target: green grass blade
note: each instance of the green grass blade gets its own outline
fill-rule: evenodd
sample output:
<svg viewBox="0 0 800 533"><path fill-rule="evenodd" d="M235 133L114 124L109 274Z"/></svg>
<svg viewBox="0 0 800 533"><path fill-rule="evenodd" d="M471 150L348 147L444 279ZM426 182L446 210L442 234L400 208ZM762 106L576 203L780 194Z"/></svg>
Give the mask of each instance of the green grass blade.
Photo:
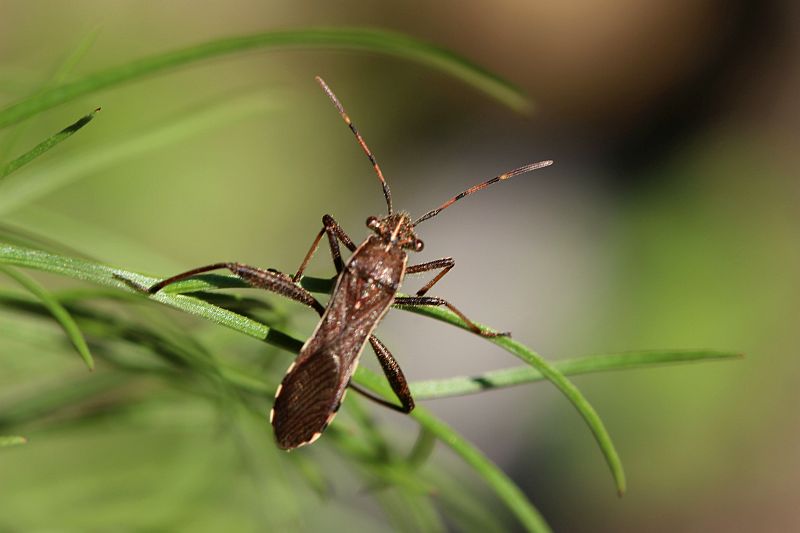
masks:
<svg viewBox="0 0 800 533"><path fill-rule="evenodd" d="M27 438L20 436L0 436L0 447L4 447L24 444L27 443Z"/></svg>
<svg viewBox="0 0 800 533"><path fill-rule="evenodd" d="M79 157L53 164L45 163L24 169L8 180L0 197L0 213L6 213L60 188L106 168L143 155L207 131L223 128L227 124L275 109L274 104L262 94L254 94L228 100L188 114L171 118L162 125L146 130L122 140L109 142L82 152Z"/></svg>
<svg viewBox="0 0 800 533"><path fill-rule="evenodd" d="M425 432L430 433L451 449L477 472L506 504L529 531L551 531L539 512L510 478L475 447L446 424L423 407L418 405L409 415L417 421ZM360 384L389 400L393 395L387 384L385 378L361 366L357 370L356 375Z"/></svg>
<svg viewBox="0 0 800 533"><path fill-rule="evenodd" d="M309 28L289 31L276 31L219 39L190 47L144 58L86 76L75 81L50 88L0 110L0 128L16 123L55 106L101 90L206 59L256 48L278 49L282 48L331 50L340 49L382 53L421 63L449 74L479 89L515 110L526 111L530 105L519 89L471 62L447 50L396 32L376 29L356 28Z"/></svg>
<svg viewBox="0 0 800 533"><path fill-rule="evenodd" d="M581 392L566 378L562 372L549 363L541 356L529 348L509 337L485 338L516 356L540 372L543 376L560 390L575 407L586 422L599 445L614 479L618 494L622 495L626 489L626 480L624 470L617 451L606 428L598 414ZM470 329L458 316L448 310L430 307L410 307L396 306L415 313L438 319L466 330ZM494 331L479 324L482 329Z"/></svg>
<svg viewBox="0 0 800 533"><path fill-rule="evenodd" d="M487 458L480 450L464 439L448 425L434 416L426 408L417 406L410 415L426 430L430 432L449 447L477 472L508 506L528 531L537 532L546 532L551 530L543 517L514 482L499 468Z"/></svg>
<svg viewBox="0 0 800 533"><path fill-rule="evenodd" d="M75 46L73 50L69 52L61 63L55 70L50 80L43 85L42 89L63 83L71 74L77 66L89 52L94 45L101 31L101 26L96 26L87 32L79 41Z"/></svg>
<svg viewBox="0 0 800 533"><path fill-rule="evenodd" d="M582 357L552 362L552 366L565 375L573 375L605 371L635 369L669 364L734 359L741 358L742 354L707 350L652 350L654 351L628 352ZM546 379L540 371L529 366L520 366L507 369L492 371L476 376L461 376L445 379L411 382L410 387L415 399L424 400L471 394L493 389L540 381Z"/></svg>
<svg viewBox="0 0 800 533"><path fill-rule="evenodd" d="M99 29L95 29L87 34L79 43L75 49L69 54L54 71L48 80L44 81L34 94L39 94L47 88L61 84L88 52L91 47L94 43L99 33ZM29 127L32 123L30 122L24 126L16 128L14 132L6 137L0 145L0 167L4 163L12 152L15 145L24 135Z"/></svg>
<svg viewBox="0 0 800 533"><path fill-rule="evenodd" d="M79 354L83 359L90 370L94 370L94 361L84 338L79 328L67 310L43 287L29 276L13 269L0 266L0 271L13 279L32 294L37 297L61 326Z"/></svg>
<svg viewBox="0 0 800 533"><path fill-rule="evenodd" d="M484 455L481 451L464 439L454 430L422 406L417 405L409 415L417 421L425 432L434 436L444 444L450 448L479 474L509 508L528 531L541 532L551 531L549 527L539 512L510 478ZM359 384L387 399L393 399L394 397L384 377L361 366L357 370L356 377Z"/></svg>
<svg viewBox="0 0 800 533"><path fill-rule="evenodd" d="M412 468L417 468L423 465L430 457L433 452L435 444L435 435L430 431L424 428L420 428L420 432L411 451L410 451L406 460L407 464Z"/></svg>
<svg viewBox="0 0 800 533"><path fill-rule="evenodd" d="M8 175L40 156L67 139L91 121L95 114L101 109L97 108L92 112L82 117L72 124L46 139L24 154L11 161L0 169L0 180L4 179Z"/></svg>
<svg viewBox="0 0 800 533"><path fill-rule="evenodd" d="M31 268L119 289L131 292L140 292L160 279L115 268L87 260L67 257L9 244L0 244L0 264ZM279 347L296 352L303 343L256 321L221 308L199 299L163 291L150 298L175 308L204 318L254 337L267 341ZM230 286L244 286L240 279L236 285L234 277Z"/></svg>

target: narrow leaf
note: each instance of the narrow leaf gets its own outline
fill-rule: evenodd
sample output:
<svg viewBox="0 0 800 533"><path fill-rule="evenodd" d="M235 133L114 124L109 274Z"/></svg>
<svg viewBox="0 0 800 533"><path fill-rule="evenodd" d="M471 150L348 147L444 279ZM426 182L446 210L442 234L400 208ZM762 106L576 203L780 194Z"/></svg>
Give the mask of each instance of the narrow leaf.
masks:
<svg viewBox="0 0 800 533"><path fill-rule="evenodd" d="M156 283L160 279L114 268L88 260L73 258L9 244L0 244L0 264L4 264L35 269L141 294L144 289ZM279 347L296 352L303 343L256 321L192 297L173 294L168 291L162 291L152 299L181 310L210 320L246 334L269 342ZM231 281L231 286L245 286L241 280L228 276Z"/></svg>
<svg viewBox="0 0 800 533"><path fill-rule="evenodd" d="M423 465L428 460L434 449L435 443L435 435L430 431L424 428L420 428L419 434L412 449L409 453L406 459L407 464L413 468L417 468Z"/></svg>
<svg viewBox="0 0 800 533"><path fill-rule="evenodd" d="M71 316L61 304L43 287L29 276L16 270L0 266L0 271L13 279L40 300L62 327L79 354L83 359L90 370L94 370L94 361L84 338L77 325Z"/></svg>
<svg viewBox="0 0 800 533"><path fill-rule="evenodd" d="M449 74L479 89L515 110L526 111L530 105L519 89L471 62L445 49L400 33L383 30L360 28L309 28L300 30L276 31L225 38L129 62L44 91L0 110L0 128L19 122L40 112L76 98L147 76L210 58L256 48L279 49L284 48L330 50L344 49L383 53L424 64Z"/></svg>
<svg viewBox="0 0 800 533"><path fill-rule="evenodd" d="M516 484L497 466L484 456L482 452L462 437L445 423L434 416L426 408L417 406L410 415L419 422L422 427L429 431L449 447L477 472L510 508L527 530L534 532L546 532L551 530L542 516Z"/></svg>
<svg viewBox="0 0 800 533"><path fill-rule="evenodd" d="M573 375L605 371L643 368L668 364L733 359L742 358L741 354L730 352L723 352L707 350L654 350L648 351L588 356L551 362L553 366L565 375ZM492 371L476 376L460 376L446 379L411 382L410 387L415 399L424 400L471 394L488 390L545 380L544 375L538 370L529 366L520 366L507 369Z"/></svg>
<svg viewBox="0 0 800 533"><path fill-rule="evenodd" d="M431 434L451 449L478 473L512 511L528 531L544 532L551 531L545 520L525 495L508 476L485 456L480 450L464 439L454 430L422 406L417 405L409 415L419 423L425 433ZM384 377L361 366L357 369L356 376L359 384L387 399L392 399L393 395Z"/></svg>
<svg viewBox="0 0 800 533"><path fill-rule="evenodd" d="M61 84L87 53L96 39L100 29L95 29L87 34L78 44L76 48L70 53L65 58L48 79L43 82L34 95L39 94L46 89ZM9 135L4 139L0 148L0 163L5 162L12 151L15 145L23 136L32 122L29 122L26 126L16 128L11 135Z"/></svg>
<svg viewBox="0 0 800 533"><path fill-rule="evenodd" d="M13 160L0 169L0 180L40 156L67 139L91 121L100 108L97 108L92 112L82 117L78 120L40 143L29 151Z"/></svg>
<svg viewBox="0 0 800 533"><path fill-rule="evenodd" d="M549 363L541 356L529 348L509 337L495 337L486 339L518 357L540 372L543 376L560 390L579 412L589 427L599 445L613 476L618 494L622 495L626 489L626 482L624 470L617 451L606 428L598 414L588 401L577 388L566 378L562 372ZM456 315L448 310L431 307L422 307L396 306L415 313L441 320L464 329L469 330L468 326ZM482 329L494 331L479 324Z"/></svg>
<svg viewBox="0 0 800 533"><path fill-rule="evenodd" d="M261 93L235 98L178 116L164 119L164 123L128 136L124 139L110 141L81 152L80 156L53 164L48 162L24 169L8 181L0 198L0 213L8 212L62 187L107 168L144 155L213 129L219 129L232 122L274 109L274 105Z"/></svg>

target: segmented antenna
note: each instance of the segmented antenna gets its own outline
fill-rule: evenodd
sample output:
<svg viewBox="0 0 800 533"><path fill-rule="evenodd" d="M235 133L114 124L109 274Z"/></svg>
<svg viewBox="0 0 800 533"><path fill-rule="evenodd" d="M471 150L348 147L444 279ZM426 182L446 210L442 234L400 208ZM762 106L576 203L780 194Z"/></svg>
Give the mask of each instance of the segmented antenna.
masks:
<svg viewBox="0 0 800 533"><path fill-rule="evenodd" d="M341 104L331 89L321 77L316 76L316 80L328 96L337 109L343 119L355 136L357 141L364 151L371 163L381 183L387 204L389 214L393 214L391 195L390 189L374 156Z"/></svg>
<svg viewBox="0 0 800 533"><path fill-rule="evenodd" d="M412 225L415 226L422 222L435 216L440 212L459 200L465 197L481 190L497 182L505 180L521 174L549 166L553 164L553 160L546 160L526 165L497 176L472 187L462 192L445 202L440 206L430 211L416 220Z"/></svg>

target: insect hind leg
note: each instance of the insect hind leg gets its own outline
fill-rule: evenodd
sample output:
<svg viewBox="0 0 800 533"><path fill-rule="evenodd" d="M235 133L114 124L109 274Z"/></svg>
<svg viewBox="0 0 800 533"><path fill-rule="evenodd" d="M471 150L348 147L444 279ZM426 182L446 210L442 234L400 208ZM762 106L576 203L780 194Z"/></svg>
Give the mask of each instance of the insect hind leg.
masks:
<svg viewBox="0 0 800 533"><path fill-rule="evenodd" d="M374 401L386 407L405 414L409 413L415 408L415 403L412 396L406 379L399 365L385 345L372 334L369 340L390 385L393 391L402 404L399 406L382 398L363 388L351 382L349 386L357 392Z"/></svg>
<svg viewBox="0 0 800 533"><path fill-rule="evenodd" d="M273 269L264 269L234 262L218 263L193 269L162 280L146 290L150 294L154 294L171 284L188 279L200 274L220 269L227 269L244 280L252 287L267 290L301 303L312 308L321 315L324 313L324 308L310 292L296 284L290 276Z"/></svg>

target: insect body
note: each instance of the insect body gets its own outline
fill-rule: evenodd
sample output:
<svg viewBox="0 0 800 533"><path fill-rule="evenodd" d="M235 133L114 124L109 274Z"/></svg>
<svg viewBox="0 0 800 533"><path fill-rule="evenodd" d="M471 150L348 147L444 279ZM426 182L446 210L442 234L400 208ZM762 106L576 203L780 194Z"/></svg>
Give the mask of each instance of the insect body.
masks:
<svg viewBox="0 0 800 533"><path fill-rule="evenodd" d="M321 315L321 320L289 369L277 391L270 417L279 447L289 450L312 442L319 437L338 411L348 386L389 407L407 413L413 409L414 402L402 371L387 348L372 333L392 304L408 306L445 306L455 313L477 334L489 337L508 334L482 330L448 301L425 295L455 264L451 257L409 266L407 250L422 251L423 243L415 233L416 225L434 216L460 199L499 181L552 164L552 160L533 163L495 177L468 189L412 222L408 213L393 211L390 190L374 157L334 94L319 76L318 81L352 131L371 163L383 187L388 213L385 217L369 217L366 224L374 233L358 247L330 215L323 216L323 226L294 276L237 263L219 263L194 269L161 281L148 290L152 294L170 284L210 270L226 268L255 287L270 290L312 307ZM327 235L338 277L328 305L324 307L298 283L324 235ZM371 345L401 406L396 405L359 388L350 382L367 341ZM413 296L396 296L406 274L421 273L439 269L436 276ZM342 261L339 245L340 241L353 253L346 264Z"/></svg>
<svg viewBox="0 0 800 533"><path fill-rule="evenodd" d="M314 440L331 420L342 400L361 353L373 331L393 302L406 270L407 256L401 244L374 234L356 250L338 278L329 303L315 331L303 347L294 365L290 368L277 393L271 417L279 444L285 448L292 448ZM383 222L382 229L390 221L401 227L409 224L404 214ZM409 394L402 398L404 410L410 411L414 405Z"/></svg>

